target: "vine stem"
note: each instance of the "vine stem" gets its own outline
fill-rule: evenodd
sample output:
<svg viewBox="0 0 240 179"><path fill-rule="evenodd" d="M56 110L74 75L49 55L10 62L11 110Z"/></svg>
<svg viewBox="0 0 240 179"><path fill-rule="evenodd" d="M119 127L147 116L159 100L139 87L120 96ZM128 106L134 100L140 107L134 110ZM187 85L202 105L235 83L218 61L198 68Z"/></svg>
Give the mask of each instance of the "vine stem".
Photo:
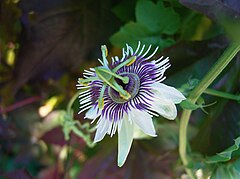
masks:
<svg viewBox="0 0 240 179"><path fill-rule="evenodd" d="M67 106L67 111L70 115L72 108L72 106L75 101L78 97L79 96L79 92L77 92L73 95L75 96L72 96Z"/></svg>
<svg viewBox="0 0 240 179"><path fill-rule="evenodd" d="M240 50L240 43L237 43L233 42L224 52L222 55L215 64L200 82L189 95L188 99L191 103L195 104L198 99L201 95L209 86L218 76L226 67ZM196 178L192 170L188 168L187 168L189 164L189 158L187 154L187 129L189 121L192 111L190 110L183 110L183 112L180 120L179 137L179 153L184 166L186 171L190 178Z"/></svg>
<svg viewBox="0 0 240 179"><path fill-rule="evenodd" d="M212 89L207 89L203 92L206 94L214 96L223 98L233 100L240 101L240 94L238 95L231 94L226 92L219 91Z"/></svg>

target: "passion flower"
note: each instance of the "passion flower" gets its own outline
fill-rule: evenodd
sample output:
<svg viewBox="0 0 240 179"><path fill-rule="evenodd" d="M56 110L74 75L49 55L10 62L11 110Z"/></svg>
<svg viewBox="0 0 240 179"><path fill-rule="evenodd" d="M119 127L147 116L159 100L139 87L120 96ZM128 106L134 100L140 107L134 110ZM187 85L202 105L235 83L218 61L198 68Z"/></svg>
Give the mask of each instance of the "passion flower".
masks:
<svg viewBox="0 0 240 179"><path fill-rule="evenodd" d="M81 91L79 96L80 102L80 113L86 110L85 118L92 119L93 123L97 118L98 120L96 127L97 128L94 140L94 142L98 142L102 140L106 134L113 135L118 131L118 166L122 166L126 160L128 154L130 150L133 139L134 130L140 129L146 134L154 137L157 135L153 124L152 117L160 115L171 120L175 119L177 115L176 105L186 98L176 89L161 83L166 78L163 73L170 67L169 58L162 57L155 60L149 60L154 56L158 49L157 47L150 56L148 54L151 49L151 44L145 52L145 45L141 46L140 41L135 51L128 45L122 51L122 58L114 57L113 56L110 64L107 59L108 52L106 46L101 46L102 54L102 60L98 59L102 66L96 67L89 70L85 70L84 74L84 78L79 78L77 86Z"/></svg>

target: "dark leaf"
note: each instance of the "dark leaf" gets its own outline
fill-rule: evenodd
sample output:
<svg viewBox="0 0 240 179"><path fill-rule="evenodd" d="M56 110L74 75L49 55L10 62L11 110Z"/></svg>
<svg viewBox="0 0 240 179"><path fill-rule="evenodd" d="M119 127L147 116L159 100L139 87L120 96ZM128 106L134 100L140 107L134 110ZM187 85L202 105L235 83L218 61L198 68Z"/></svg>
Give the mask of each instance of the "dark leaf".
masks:
<svg viewBox="0 0 240 179"><path fill-rule="evenodd" d="M194 0L196 1L188 0L180 0L180 3L194 10L196 10L200 12L205 15L206 15L212 19L217 20L219 20L219 18L226 17L232 18L238 20L240 19L240 1L236 0L207 0L209 1L201 0Z"/></svg>
<svg viewBox="0 0 240 179"><path fill-rule="evenodd" d="M62 146L67 144L67 142L64 138L63 132L61 127L57 127L53 129L44 134L40 139L42 140L48 144L52 144ZM85 142L79 137L73 133L71 133L70 140L69 146L70 145L76 147L80 149L81 149L85 146Z"/></svg>
<svg viewBox="0 0 240 179"><path fill-rule="evenodd" d="M127 22L135 19L135 13L134 11L136 3L136 0L129 1L127 0L123 0L121 1L115 6L114 6L112 10L116 16L124 22Z"/></svg>
<svg viewBox="0 0 240 179"><path fill-rule="evenodd" d="M118 168L116 164L116 155L112 153L108 156L107 157L106 154L101 154L97 155L91 159L87 161L82 170L78 178L81 179L89 178L90 179L95 179L93 178L99 179L103 179L107 177L113 179L118 179L123 178L126 169L125 167L121 168Z"/></svg>
<svg viewBox="0 0 240 179"><path fill-rule="evenodd" d="M49 167L42 170L41 171L38 175L38 179L54 179L52 178L56 179L59 179L63 177L59 170L58 171L58 167L56 166L51 166L53 167Z"/></svg>
<svg viewBox="0 0 240 179"><path fill-rule="evenodd" d="M8 141L8 143L10 139L13 138L13 130L12 132L8 122L7 121L3 119L2 115L0 115L0 141Z"/></svg>
<svg viewBox="0 0 240 179"><path fill-rule="evenodd" d="M100 152L92 158L88 160L83 167L82 171L80 172L79 179L86 179L84 178L93 179L103 179L107 178L112 179L139 178L143 179L154 178L159 178L164 179L175 178L173 172L173 164L177 157L174 153L161 151L155 149L152 149L156 152L151 152L151 146L143 140L141 142L135 141L132 147L126 162L122 168L117 167L117 162L116 148L112 148L110 152L103 149L103 147L110 148L103 145Z"/></svg>
<svg viewBox="0 0 240 179"><path fill-rule="evenodd" d="M55 128L45 133L40 139L47 143L47 144L51 144L58 145L62 146L66 144L66 141L65 141L63 133L62 134L62 129L60 127L56 127L58 128Z"/></svg>
<svg viewBox="0 0 240 179"><path fill-rule="evenodd" d="M22 39L20 43L20 47L14 74L14 91L16 91L30 79L40 79L57 78L61 75L62 71L68 69L68 71L78 69L79 65L87 58L88 59L92 58L91 55L96 47L107 41L109 35L115 30L117 22L110 10L112 5L110 1L82 1L74 0L70 1L66 0L55 0L51 1L45 0L38 0L34 1L20 0L20 7L23 13L21 20L23 26Z"/></svg>
<svg viewBox="0 0 240 179"><path fill-rule="evenodd" d="M167 82L176 87L179 87L187 82L193 78L199 79L200 80L206 73L214 63L220 55L222 49L226 48L227 42L225 38L221 37L218 37L213 39L196 42L188 42L186 41L178 43L171 47L164 50L163 53L164 56L170 56L172 66L171 69L167 71L168 75Z"/></svg>

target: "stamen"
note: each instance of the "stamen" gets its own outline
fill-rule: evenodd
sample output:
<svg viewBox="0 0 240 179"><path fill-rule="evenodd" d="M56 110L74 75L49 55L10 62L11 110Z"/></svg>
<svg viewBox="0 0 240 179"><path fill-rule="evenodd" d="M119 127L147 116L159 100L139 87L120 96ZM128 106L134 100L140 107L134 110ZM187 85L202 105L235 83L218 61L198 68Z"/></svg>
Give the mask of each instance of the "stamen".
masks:
<svg viewBox="0 0 240 179"><path fill-rule="evenodd" d="M131 97L131 96L127 91L123 90L125 93L124 95L123 92L119 92L120 97L121 97L126 100L130 99Z"/></svg>
<svg viewBox="0 0 240 179"><path fill-rule="evenodd" d="M101 80L110 86L115 90L118 91L118 89L111 83L110 82L111 76L108 76L108 78L105 77L104 74L99 71L100 68L95 68L96 73L100 80Z"/></svg>
<svg viewBox="0 0 240 179"><path fill-rule="evenodd" d="M131 57L129 60L131 61L125 66L129 66L133 64L136 60L136 56Z"/></svg>
<svg viewBox="0 0 240 179"><path fill-rule="evenodd" d="M103 98L99 98L98 101L98 106L101 111L104 107L104 99Z"/></svg>
<svg viewBox="0 0 240 179"><path fill-rule="evenodd" d="M81 78L78 79L78 83L79 83L84 86L88 86L88 83L95 80L99 80L98 79L97 77L89 77L85 79Z"/></svg>
<svg viewBox="0 0 240 179"><path fill-rule="evenodd" d="M104 69L105 68L95 68L96 73L99 78L104 82L111 87L116 91L120 93L119 94L125 99L128 99L132 96L124 90L115 80L115 79L111 77L113 76L108 74L110 73L105 73L105 74L101 72L105 72ZM127 82L130 79L126 78L123 78L123 81ZM112 72L109 70L107 70L107 72ZM108 75L110 76L107 76Z"/></svg>
<svg viewBox="0 0 240 179"><path fill-rule="evenodd" d="M101 109L102 110L104 106L104 101L103 96L106 88L106 84L104 84L101 89L101 90L98 100L98 105L99 109Z"/></svg>
<svg viewBox="0 0 240 179"><path fill-rule="evenodd" d="M123 81L124 84L127 84L129 82L129 78L127 76L123 77L115 73L114 73L111 71L103 68L99 68L99 70L109 74Z"/></svg>
<svg viewBox="0 0 240 179"><path fill-rule="evenodd" d="M115 91L119 92L120 97L121 97L126 100L130 99L131 97L131 96L128 92L124 90L122 86L120 85L114 80L113 83L113 85L118 89Z"/></svg>
<svg viewBox="0 0 240 179"><path fill-rule="evenodd" d="M121 88L119 89L123 91L115 90L115 91L111 88L109 86L108 90L108 94L113 101L119 104L121 103L125 103L126 102L130 100L128 99L133 99L137 94L139 90L140 82L140 81L137 75L132 73L123 73L119 75L125 75L129 77L129 80L131 80L125 87L124 85L124 89L116 82L113 83L115 87ZM119 93L116 93L117 92Z"/></svg>
<svg viewBox="0 0 240 179"><path fill-rule="evenodd" d="M136 56L133 56L131 57L122 63L121 63L111 71L113 71L113 73L115 73L121 68L126 65L126 66L130 66L132 64L136 61Z"/></svg>

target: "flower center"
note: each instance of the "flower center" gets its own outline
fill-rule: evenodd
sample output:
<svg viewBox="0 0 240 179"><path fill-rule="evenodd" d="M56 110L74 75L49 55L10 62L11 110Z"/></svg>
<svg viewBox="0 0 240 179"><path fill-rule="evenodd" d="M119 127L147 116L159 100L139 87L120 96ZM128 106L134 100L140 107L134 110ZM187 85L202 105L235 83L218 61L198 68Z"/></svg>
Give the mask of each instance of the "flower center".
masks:
<svg viewBox="0 0 240 179"><path fill-rule="evenodd" d="M131 73L125 73L127 72L119 74L119 75L124 76L122 77L127 76L129 78L129 82L126 84L124 84L121 80L117 79L116 78L117 83L123 87L123 89L127 91L131 96L128 100L122 98L119 94L119 93L109 86L108 89L108 93L110 97L114 102L119 103L124 103L134 98L137 94L139 90L140 84L140 80L137 74Z"/></svg>

